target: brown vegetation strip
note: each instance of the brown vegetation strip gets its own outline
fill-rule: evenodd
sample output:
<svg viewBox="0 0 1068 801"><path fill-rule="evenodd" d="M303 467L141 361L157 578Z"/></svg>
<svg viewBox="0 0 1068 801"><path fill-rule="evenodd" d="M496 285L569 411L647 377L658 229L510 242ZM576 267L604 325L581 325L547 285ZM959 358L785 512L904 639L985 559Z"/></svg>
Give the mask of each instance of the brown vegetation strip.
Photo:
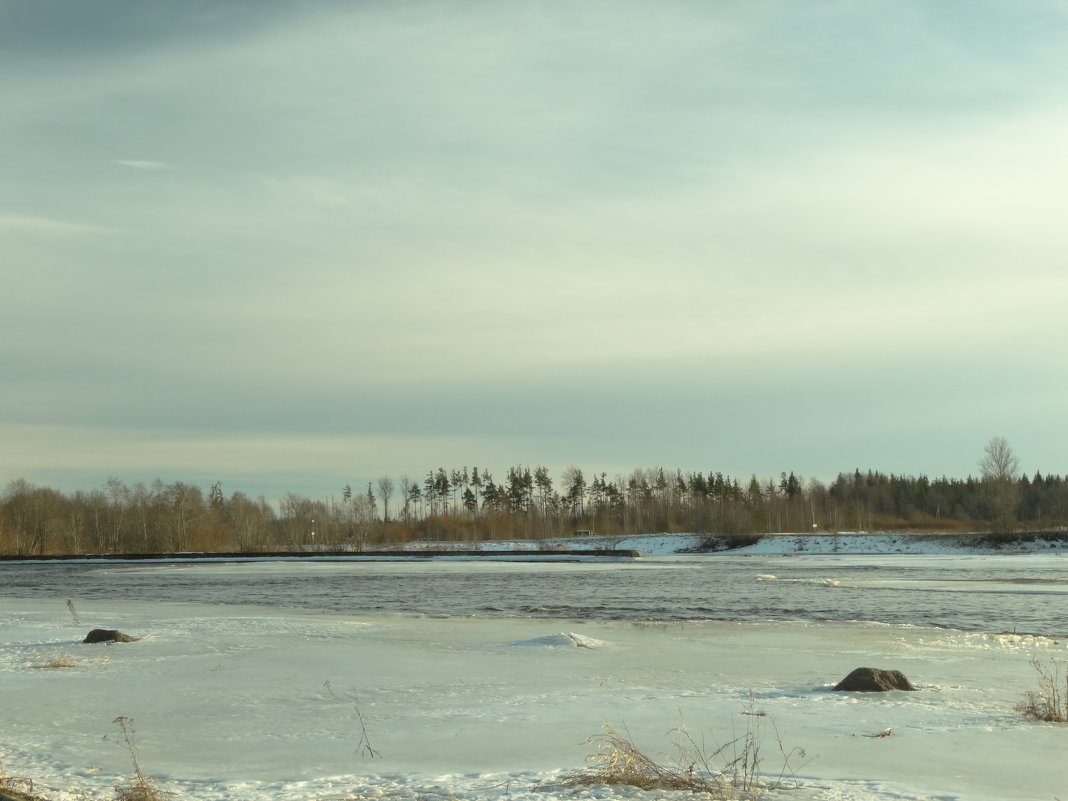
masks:
<svg viewBox="0 0 1068 801"><path fill-rule="evenodd" d="M295 560L325 559L358 561L379 560L426 559L440 557L519 559L523 561L538 561L553 562L592 557L607 558L639 558L641 553L632 549L606 549L602 550L434 550L405 551L397 550L376 551L254 552L139 553L95 554L4 555L0 555L0 561L57 561L90 560L134 561L227 560L255 561L272 559Z"/></svg>
<svg viewBox="0 0 1068 801"><path fill-rule="evenodd" d="M6 788L0 787L0 801L44 801L43 797L31 794L24 793L18 790L11 788Z"/></svg>

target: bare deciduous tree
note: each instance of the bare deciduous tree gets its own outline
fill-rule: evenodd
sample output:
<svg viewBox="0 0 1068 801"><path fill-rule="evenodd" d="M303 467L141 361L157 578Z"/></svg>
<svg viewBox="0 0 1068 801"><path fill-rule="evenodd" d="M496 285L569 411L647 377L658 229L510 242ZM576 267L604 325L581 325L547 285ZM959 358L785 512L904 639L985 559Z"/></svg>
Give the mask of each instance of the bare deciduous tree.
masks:
<svg viewBox="0 0 1068 801"><path fill-rule="evenodd" d="M984 455L979 462L990 510L991 521L996 532L1003 533L1011 532L1015 528L1018 498L1017 477L1019 462L1012 448L1004 437L997 436L992 438L984 448Z"/></svg>
<svg viewBox="0 0 1068 801"><path fill-rule="evenodd" d="M984 448L984 456L978 463L985 480L1001 480L1016 481L1019 462L1013 450L1005 438L998 436L991 439Z"/></svg>
<svg viewBox="0 0 1068 801"><path fill-rule="evenodd" d="M383 506L383 523L389 523L389 503L394 490L393 478L386 476L379 478L377 484L379 492L379 497L381 498Z"/></svg>

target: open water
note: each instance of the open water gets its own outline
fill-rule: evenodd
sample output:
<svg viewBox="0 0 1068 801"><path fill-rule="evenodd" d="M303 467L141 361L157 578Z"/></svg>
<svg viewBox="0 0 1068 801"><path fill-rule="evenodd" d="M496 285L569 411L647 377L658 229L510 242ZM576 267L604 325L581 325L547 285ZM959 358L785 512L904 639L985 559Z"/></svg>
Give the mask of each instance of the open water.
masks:
<svg viewBox="0 0 1068 801"><path fill-rule="evenodd" d="M840 555L739 556L716 554L592 562L523 563L500 561L376 561L135 562L60 562L0 563L0 597L133 600L219 604L246 604L358 615L412 615L438 617L524 617L568 619L763 622L770 621L837 622L861 621L941 627L959 630L1068 637L1068 555L932 556L902 555L874 556Z"/></svg>

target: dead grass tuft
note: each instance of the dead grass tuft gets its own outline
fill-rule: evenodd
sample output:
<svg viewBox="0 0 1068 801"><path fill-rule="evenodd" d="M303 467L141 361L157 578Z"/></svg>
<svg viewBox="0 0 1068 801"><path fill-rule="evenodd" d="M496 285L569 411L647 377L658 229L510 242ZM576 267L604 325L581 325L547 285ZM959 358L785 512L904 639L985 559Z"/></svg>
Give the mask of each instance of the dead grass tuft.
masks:
<svg viewBox="0 0 1068 801"><path fill-rule="evenodd" d="M658 761L644 753L634 744L628 731L620 732L607 725L603 733L586 741L597 746L597 751L588 758L589 768L566 778L564 783L570 786L613 785L630 786L643 790L682 790L720 795L725 783L718 774L704 770L698 758L669 761Z"/></svg>
<svg viewBox="0 0 1068 801"><path fill-rule="evenodd" d="M778 776L769 778L759 772L765 717L750 710L746 711L747 721L742 733L734 732L731 741L710 748L681 726L670 731L672 752L657 759L645 753L636 745L625 727L621 732L607 725L604 732L586 741L597 746L597 750L587 758L588 768L564 777L564 786L629 786L646 791L683 791L703 794L718 800L745 798L757 799L761 790L770 790L782 786L787 774L792 775L791 757L805 757L802 749L784 750L776 729L775 736L784 761Z"/></svg>
<svg viewBox="0 0 1068 801"><path fill-rule="evenodd" d="M60 646L55 652L50 659L43 663L33 666L39 669L58 669L73 668L78 665L77 661Z"/></svg>
<svg viewBox="0 0 1068 801"><path fill-rule="evenodd" d="M10 776L0 762L0 796L6 799L17 799L17 801L46 801L40 796L35 794L33 780L28 778Z"/></svg>

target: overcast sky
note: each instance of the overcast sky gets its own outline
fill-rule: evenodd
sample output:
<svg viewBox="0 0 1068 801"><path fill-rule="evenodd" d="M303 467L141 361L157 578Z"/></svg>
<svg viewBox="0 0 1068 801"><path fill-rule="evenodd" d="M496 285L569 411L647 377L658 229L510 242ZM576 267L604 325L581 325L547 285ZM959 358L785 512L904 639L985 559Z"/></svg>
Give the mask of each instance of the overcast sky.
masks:
<svg viewBox="0 0 1068 801"><path fill-rule="evenodd" d="M1068 4L1050 2L817 2L475 2L0 0L0 485L18 477L63 490L100 488L106 480L189 482L275 498L290 490L322 499L384 476L420 478L433 468L547 466L556 479L569 464L611 477L649 466L765 478L787 471L826 481L855 468L933 477L973 475L988 439L1006 436L1026 472L1068 472L1068 190Z"/></svg>

